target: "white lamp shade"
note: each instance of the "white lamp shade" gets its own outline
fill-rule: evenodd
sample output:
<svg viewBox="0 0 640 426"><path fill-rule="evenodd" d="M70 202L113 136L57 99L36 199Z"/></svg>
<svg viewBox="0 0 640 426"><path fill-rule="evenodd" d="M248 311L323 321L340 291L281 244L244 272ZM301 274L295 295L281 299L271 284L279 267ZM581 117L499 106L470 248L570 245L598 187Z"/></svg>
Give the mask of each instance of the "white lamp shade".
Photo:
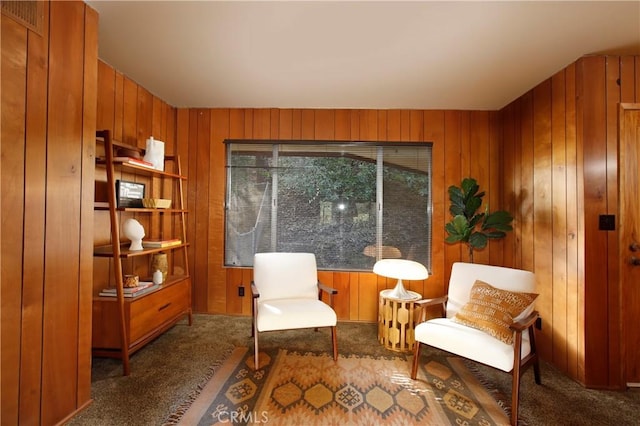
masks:
<svg viewBox="0 0 640 426"><path fill-rule="evenodd" d="M428 278L428 272L425 266L417 262L404 259L382 259L375 263L373 270L375 274L391 278L403 280L422 280Z"/></svg>

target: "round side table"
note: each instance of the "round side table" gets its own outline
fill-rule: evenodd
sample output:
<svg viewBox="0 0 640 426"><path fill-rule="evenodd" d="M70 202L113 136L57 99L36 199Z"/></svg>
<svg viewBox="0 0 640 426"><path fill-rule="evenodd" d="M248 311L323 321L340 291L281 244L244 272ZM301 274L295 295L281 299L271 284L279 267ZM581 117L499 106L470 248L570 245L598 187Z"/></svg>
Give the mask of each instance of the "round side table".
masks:
<svg viewBox="0 0 640 426"><path fill-rule="evenodd" d="M415 346L414 330L416 320L415 307L415 302L421 298L420 294L409 290L412 297L411 299L399 299L388 296L392 290L382 290L379 295L378 326L378 338L380 343L384 345L387 349L400 352L411 351Z"/></svg>

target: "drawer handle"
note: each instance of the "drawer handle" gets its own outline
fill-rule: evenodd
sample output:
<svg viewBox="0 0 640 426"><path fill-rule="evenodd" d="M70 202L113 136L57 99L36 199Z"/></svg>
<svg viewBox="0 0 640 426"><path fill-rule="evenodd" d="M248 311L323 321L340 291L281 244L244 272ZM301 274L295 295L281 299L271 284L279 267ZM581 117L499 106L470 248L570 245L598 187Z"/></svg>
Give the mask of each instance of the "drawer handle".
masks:
<svg viewBox="0 0 640 426"><path fill-rule="evenodd" d="M168 303L164 305L160 307L159 307L158 311L161 311L165 309L171 305L171 303Z"/></svg>

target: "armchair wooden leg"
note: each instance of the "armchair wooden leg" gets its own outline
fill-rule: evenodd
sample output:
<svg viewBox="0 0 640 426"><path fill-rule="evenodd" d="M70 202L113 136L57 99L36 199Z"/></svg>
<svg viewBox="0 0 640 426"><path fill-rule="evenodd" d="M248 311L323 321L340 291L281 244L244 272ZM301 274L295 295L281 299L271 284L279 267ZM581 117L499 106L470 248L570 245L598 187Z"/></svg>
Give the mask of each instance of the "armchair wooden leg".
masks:
<svg viewBox="0 0 640 426"><path fill-rule="evenodd" d="M415 380L417 376L418 366L419 365L420 349L421 345L420 342L416 341L415 344L414 356L411 374L411 378Z"/></svg>
<svg viewBox="0 0 640 426"><path fill-rule="evenodd" d="M259 360L258 353L259 355L258 340L258 334L257 330L254 325L253 331L254 337L254 366L256 371L258 370L259 366Z"/></svg>
<svg viewBox="0 0 640 426"><path fill-rule="evenodd" d="M518 419L519 399L520 375L520 370L518 367L517 371L515 368L512 372L513 376L512 385L512 396L511 419L511 423L513 426L517 425Z"/></svg>
<svg viewBox="0 0 640 426"><path fill-rule="evenodd" d="M332 338L333 352L333 357L334 361L337 361L338 355L337 345L337 341L336 326L332 326L331 329Z"/></svg>
<svg viewBox="0 0 640 426"><path fill-rule="evenodd" d="M539 362L536 354L536 359L533 364L534 374L535 383L538 385L542 384L541 383L541 379Z"/></svg>

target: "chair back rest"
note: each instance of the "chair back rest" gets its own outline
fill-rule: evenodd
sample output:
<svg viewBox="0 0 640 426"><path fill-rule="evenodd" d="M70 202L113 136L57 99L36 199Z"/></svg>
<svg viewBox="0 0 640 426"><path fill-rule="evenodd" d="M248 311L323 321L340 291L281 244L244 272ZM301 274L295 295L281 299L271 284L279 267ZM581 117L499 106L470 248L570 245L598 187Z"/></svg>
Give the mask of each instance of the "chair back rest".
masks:
<svg viewBox="0 0 640 426"><path fill-rule="evenodd" d="M253 280L260 294L260 301L275 299L292 298L318 298L316 257L313 253L282 253L271 252L269 253L256 253L254 257L253 274Z"/></svg>
<svg viewBox="0 0 640 426"><path fill-rule="evenodd" d="M446 318L453 317L458 310L469 301L471 289L476 280L481 280L494 287L510 291L531 293L535 292L535 276L532 272L523 270L510 268L487 265L458 262L453 264L449 284ZM533 304L521 314L517 317L524 317L533 311Z"/></svg>

